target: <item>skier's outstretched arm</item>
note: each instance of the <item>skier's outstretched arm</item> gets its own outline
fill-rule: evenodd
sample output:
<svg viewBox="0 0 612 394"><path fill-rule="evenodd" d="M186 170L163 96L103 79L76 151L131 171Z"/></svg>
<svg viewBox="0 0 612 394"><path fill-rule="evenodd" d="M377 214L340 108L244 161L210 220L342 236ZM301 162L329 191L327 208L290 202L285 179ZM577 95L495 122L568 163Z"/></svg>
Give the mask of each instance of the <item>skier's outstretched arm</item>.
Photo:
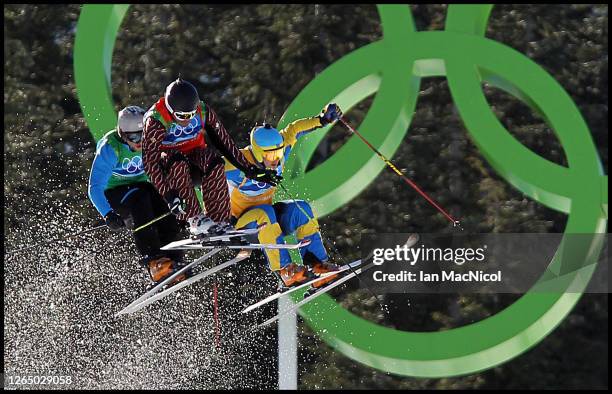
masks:
<svg viewBox="0 0 612 394"><path fill-rule="evenodd" d="M165 136L166 130L163 124L156 119L150 117L146 119L143 132L142 153L143 162L145 170L154 186L158 191L160 195L165 196L170 189L166 176L162 167L162 153L161 146Z"/></svg>
<svg viewBox="0 0 612 394"><path fill-rule="evenodd" d="M286 144L292 146L296 143L298 139L312 131L320 128L341 118L342 116L342 112L336 104L333 103L326 106L319 115L307 118L299 119L291 123L280 132Z"/></svg>
<svg viewBox="0 0 612 394"><path fill-rule="evenodd" d="M250 163L239 149L211 107L205 104L206 106L206 114L205 129L211 144L219 150L225 159L245 174L247 178L253 179L276 186L283 178L278 176L275 171L264 168L260 168Z"/></svg>
<svg viewBox="0 0 612 394"><path fill-rule="evenodd" d="M246 173L251 166L251 165L239 149L219 119L214 111L210 106L206 105L206 114L205 129L212 145L219 150L226 160L227 160L237 168Z"/></svg>
<svg viewBox="0 0 612 394"><path fill-rule="evenodd" d="M112 171L117 162L117 156L113 149L108 145L103 143L97 150L92 166L89 179L88 190L88 196L102 217L105 217L112 209L104 193L107 184L112 175Z"/></svg>
<svg viewBox="0 0 612 394"><path fill-rule="evenodd" d="M323 127L322 126L319 116L314 117L299 119L291 123L280 132L286 145L292 146L296 143L298 139L305 135L314 130Z"/></svg>

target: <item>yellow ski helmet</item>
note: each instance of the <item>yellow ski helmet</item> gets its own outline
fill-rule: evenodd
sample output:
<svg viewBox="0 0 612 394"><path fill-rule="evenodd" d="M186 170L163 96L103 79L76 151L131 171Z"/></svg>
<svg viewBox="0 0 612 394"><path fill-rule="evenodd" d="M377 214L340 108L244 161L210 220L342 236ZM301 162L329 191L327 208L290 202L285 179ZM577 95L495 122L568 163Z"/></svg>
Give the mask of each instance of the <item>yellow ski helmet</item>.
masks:
<svg viewBox="0 0 612 394"><path fill-rule="evenodd" d="M266 123L262 126L256 126L252 129L250 134L251 150L253 153L255 158L259 163L263 162L264 157L270 161L280 160L283 157L285 144L282 136L276 128L274 128L269 124Z"/></svg>

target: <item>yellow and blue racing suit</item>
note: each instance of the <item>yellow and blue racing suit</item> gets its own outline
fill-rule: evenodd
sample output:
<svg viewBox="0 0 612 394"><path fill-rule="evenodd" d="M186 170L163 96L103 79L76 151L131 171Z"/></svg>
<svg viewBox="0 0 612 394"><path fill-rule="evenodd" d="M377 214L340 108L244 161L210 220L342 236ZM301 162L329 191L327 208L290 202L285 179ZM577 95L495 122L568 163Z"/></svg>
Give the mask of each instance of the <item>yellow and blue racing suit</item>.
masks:
<svg viewBox="0 0 612 394"><path fill-rule="evenodd" d="M311 253L317 260L324 262L328 260L328 256L322 241L317 220L310 205L306 201L300 200L291 200L272 203L276 188L266 183L260 182L246 178L244 174L226 159L225 168L229 189L232 216L237 218L236 228L254 228L262 224L268 224L258 233L259 243L267 243L284 244L283 236L295 234L298 241L305 239L312 240L309 246L299 249L303 258L306 253ZM318 117L295 120L280 132L285 142L283 156L277 168L277 174L282 175L284 163L298 139L309 132L322 126ZM264 251L271 270L276 271L292 262L288 250L266 249ZM259 164L248 146L247 148L240 149L248 161L253 164Z"/></svg>

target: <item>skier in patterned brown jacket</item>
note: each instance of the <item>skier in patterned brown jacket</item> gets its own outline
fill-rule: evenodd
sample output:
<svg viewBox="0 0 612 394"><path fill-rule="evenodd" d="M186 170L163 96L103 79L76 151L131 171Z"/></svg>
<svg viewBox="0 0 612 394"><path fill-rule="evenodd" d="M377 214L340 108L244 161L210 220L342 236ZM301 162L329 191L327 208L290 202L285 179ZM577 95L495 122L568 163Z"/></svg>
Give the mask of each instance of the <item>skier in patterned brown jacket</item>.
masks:
<svg viewBox="0 0 612 394"><path fill-rule="evenodd" d="M250 163L239 150L211 107L200 99L196 88L189 82L179 78L167 87L164 95L145 114L142 150L144 166L152 182L179 220L188 222L190 231L194 235L209 233L219 233L232 229L229 194L224 171L224 161L219 153L212 149L214 147L249 178L274 185L281 181L276 172L258 168ZM198 201L194 188L194 179L198 183L197 179L201 179L201 190L206 211L205 215Z"/></svg>

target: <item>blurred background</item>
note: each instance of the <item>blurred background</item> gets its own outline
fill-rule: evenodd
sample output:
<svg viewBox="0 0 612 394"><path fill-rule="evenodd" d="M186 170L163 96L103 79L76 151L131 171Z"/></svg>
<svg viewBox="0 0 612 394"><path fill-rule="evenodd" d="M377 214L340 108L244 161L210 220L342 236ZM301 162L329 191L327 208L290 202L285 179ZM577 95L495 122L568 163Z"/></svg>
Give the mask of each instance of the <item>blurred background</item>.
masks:
<svg viewBox="0 0 612 394"><path fill-rule="evenodd" d="M4 258L4 373L43 372L72 373L77 388L276 388L276 328L255 334L243 330L255 321L239 321L237 311L272 291L275 283L259 253L250 259L251 263L219 276L222 330L222 348L214 348L210 283L194 285L175 298L152 305L135 316L117 320L111 315L144 292L146 277L137 264L137 254L127 233L120 236L104 231ZM322 70L348 53L383 37L375 5L261 5L230 6L210 5L131 5L119 31L112 62L112 89L117 110L129 104L148 108L162 95L166 85L179 75L195 84L202 98L212 105L240 147L247 145L250 126L265 120L275 125L295 96ZM83 118L75 91L72 54L80 5L4 5L4 251L92 227L100 218L87 198L87 180L96 145ZM415 379L388 374L360 364L332 350L303 323L299 325L299 389L366 388L375 389L522 388L577 388L604 389L608 387L608 295L584 294L574 310L552 334L522 356L482 373L447 379ZM444 78L423 79L416 113L405 139L392 160L473 232L563 232L567 217L526 198L495 173L473 145L458 115ZM566 90L578 106L589 127L607 174L608 158L608 5L497 5L492 12L486 35L523 53L547 70ZM347 259L359 256L358 246L361 232L452 232L443 217L393 174L384 170L360 195L344 207L321 219L324 237ZM517 299L511 295L384 295L391 314L384 315L375 299L353 283L334 295L345 307L367 319L401 330L434 331L467 325L498 312ZM532 150L552 161L566 166L564 151L550 128L524 104L498 89L482 86L492 108L509 132ZM411 5L418 30L443 30L446 5ZM326 135L309 166L313 168L338 149L348 137L338 124ZM347 115L351 124L358 125L372 103L369 97ZM275 312L272 306L252 318L261 319Z"/></svg>

